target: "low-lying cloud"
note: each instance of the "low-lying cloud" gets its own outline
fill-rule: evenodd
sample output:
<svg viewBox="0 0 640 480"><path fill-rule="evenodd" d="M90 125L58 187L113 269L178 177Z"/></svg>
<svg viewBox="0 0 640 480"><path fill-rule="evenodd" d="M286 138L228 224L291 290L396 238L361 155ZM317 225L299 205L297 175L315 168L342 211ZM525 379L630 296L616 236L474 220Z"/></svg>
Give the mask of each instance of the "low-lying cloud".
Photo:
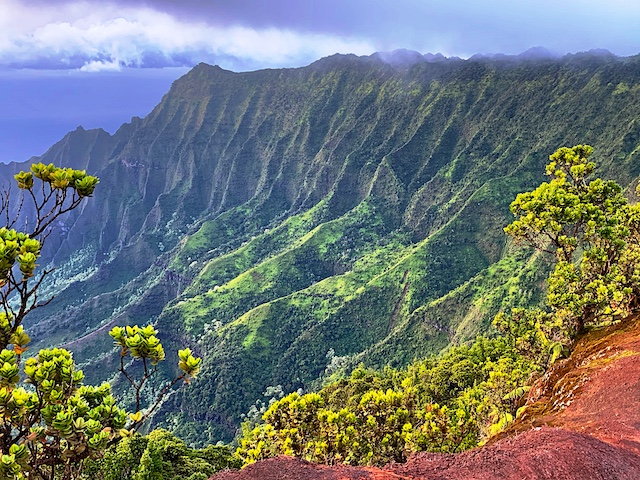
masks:
<svg viewBox="0 0 640 480"><path fill-rule="evenodd" d="M323 34L311 34L273 28L257 29L239 25L214 26L199 22L179 20L166 13L144 7L130 8L115 7L109 4L69 3L53 7L26 5L14 0L5 0L0 6L0 65L23 68L79 69L92 72L134 67L188 66L201 61L226 64L227 68L251 68L255 65L266 66L291 66L338 52L369 54L376 50L368 42Z"/></svg>
<svg viewBox="0 0 640 480"><path fill-rule="evenodd" d="M602 48L619 55L632 55L640 52L640 40L637 27L640 21L640 3L636 0L611 0L605 3L594 0L563 2L548 0L453 2L449 0L379 0L325 0L321 2L303 2L295 0L0 0L0 67L48 69L80 69L86 71L108 71L130 66L142 67L191 66L202 61L237 70L271 67L299 66L334 53L370 54L376 51L402 48L467 57L477 53L517 54L539 44L559 54Z"/></svg>

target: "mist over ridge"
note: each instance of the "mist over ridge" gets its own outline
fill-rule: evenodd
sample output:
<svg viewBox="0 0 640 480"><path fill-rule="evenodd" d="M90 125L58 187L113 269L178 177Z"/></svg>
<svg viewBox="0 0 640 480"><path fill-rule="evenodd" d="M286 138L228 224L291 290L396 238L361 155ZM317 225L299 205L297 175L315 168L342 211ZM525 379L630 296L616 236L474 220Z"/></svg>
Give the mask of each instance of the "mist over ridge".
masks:
<svg viewBox="0 0 640 480"><path fill-rule="evenodd" d="M174 395L155 419L197 443L230 438L240 419L268 386L281 385L285 391L313 388L325 376L330 348L347 368L362 361L371 366L400 365L486 331L494 313L501 308L540 302L544 267L507 243L501 229L510 217L507 205L517 193L541 182L541 166L559 145L594 144L600 172L631 188L637 183L640 136L640 59L595 52L559 57L536 50L517 56L477 56L466 60L402 51L362 56L334 55L300 68L234 72L202 63L177 80L152 112L109 133L100 129L73 129L38 160L87 170L102 180L86 208L66 220L62 234L51 241L45 259L59 266L46 288L57 293L56 301L34 313L29 328L37 344L68 344L80 362L110 366L115 361L105 329L116 323L156 322L168 345L187 344L206 359L202 375L194 384L201 396ZM11 164L0 169L4 182L22 165Z"/></svg>
<svg viewBox="0 0 640 480"><path fill-rule="evenodd" d="M47 148L78 126L85 129L100 128L113 133L133 116L143 117L154 107L175 80L188 71L187 67L167 68L156 68L152 66L145 68L125 68L119 71L91 73L65 70L0 70L0 104L4 105L0 118L0 162L23 161L33 156L43 154ZM460 57L447 57L441 53L421 53L405 48L362 56L380 60L397 68L423 62L462 61ZM468 60L497 60L508 61L558 59L562 56L543 47L533 47L517 55L493 54L474 54ZM566 55L566 57L585 55L613 56L605 49L587 52ZM250 68L233 71L254 71Z"/></svg>

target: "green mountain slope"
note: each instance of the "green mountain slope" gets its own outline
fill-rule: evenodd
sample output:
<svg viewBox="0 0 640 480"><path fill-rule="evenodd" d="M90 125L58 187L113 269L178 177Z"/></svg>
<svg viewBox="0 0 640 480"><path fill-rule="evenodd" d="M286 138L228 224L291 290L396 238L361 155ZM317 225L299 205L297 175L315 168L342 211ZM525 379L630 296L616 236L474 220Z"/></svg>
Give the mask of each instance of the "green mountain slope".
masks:
<svg viewBox="0 0 640 480"><path fill-rule="evenodd" d="M170 344L187 344L206 359L203 371L193 387L168 398L156 419L197 443L231 438L243 415L271 384L289 391L318 385L339 364L402 365L485 331L497 309L540 301L545 268L540 259L506 244L502 228L511 217L507 207L517 193L537 185L548 155L561 145L593 144L603 175L634 186L640 170L640 57L619 58L584 54L556 60L474 59L390 66L375 57L334 56L299 69L235 73L202 64L177 81L151 115L124 125L113 137L100 130L71 132L40 160L85 169L102 178L94 199L59 227L63 233L51 241L48 259L59 267L46 286L57 299L34 313L29 327L40 344L69 342L79 361L109 366L114 360L106 330L112 324L156 322ZM10 164L0 170L3 179L22 166Z"/></svg>

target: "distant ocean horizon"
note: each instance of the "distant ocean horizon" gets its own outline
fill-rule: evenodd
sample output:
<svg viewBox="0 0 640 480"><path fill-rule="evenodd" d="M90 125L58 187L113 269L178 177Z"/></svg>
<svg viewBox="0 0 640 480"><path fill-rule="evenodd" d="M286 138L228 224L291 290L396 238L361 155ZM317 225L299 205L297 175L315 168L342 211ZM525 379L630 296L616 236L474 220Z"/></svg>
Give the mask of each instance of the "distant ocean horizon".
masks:
<svg viewBox="0 0 640 480"><path fill-rule="evenodd" d="M28 161L32 156L41 156L50 147L79 126L86 129L101 128L113 134L122 124L130 122L133 116L143 117L149 114L167 92L173 81L188 72L189 68L165 68L161 69L127 69L120 72L107 72L93 73L70 71L0 70L0 163Z"/></svg>

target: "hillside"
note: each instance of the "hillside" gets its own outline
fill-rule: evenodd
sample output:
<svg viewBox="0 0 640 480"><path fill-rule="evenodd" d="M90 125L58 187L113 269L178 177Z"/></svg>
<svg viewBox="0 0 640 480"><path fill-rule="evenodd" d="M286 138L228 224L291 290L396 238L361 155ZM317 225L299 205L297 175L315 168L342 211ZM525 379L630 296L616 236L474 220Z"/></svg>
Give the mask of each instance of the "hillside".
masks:
<svg viewBox="0 0 640 480"><path fill-rule="evenodd" d="M202 374L190 389L171 396L155 419L196 444L232 438L242 417L271 385L287 392L315 387L337 370L359 364L400 366L486 331L494 314L501 308L539 303L546 271L540 259L505 242L502 227L510 220L508 205L516 194L540 183L547 156L559 146L584 142L594 146L601 175L634 187L640 170L640 59L580 53L555 60L502 58L389 64L376 57L333 56L303 68L237 73L202 64L177 81L150 115L122 126L115 134L78 128L48 150L39 161L85 169L102 179L93 199L59 225L59 236L50 238L45 260L58 267L44 287L56 300L33 313L27 326L37 345L66 344L85 367L90 381L99 381L116 360L106 329L115 324L156 322L169 352L177 344L186 344L205 359ZM1 166L0 178L6 180L24 165Z"/></svg>
<svg viewBox="0 0 640 480"><path fill-rule="evenodd" d="M321 466L288 457L280 457L257 462L238 472L224 472L212 477L216 480L266 479L385 479L428 480L443 479L559 479L636 479L640 473L640 319L622 325L591 332L579 340L571 357L556 364L530 391L527 412L505 432L485 446L455 455L421 453L413 455L406 464L388 466L383 469Z"/></svg>

